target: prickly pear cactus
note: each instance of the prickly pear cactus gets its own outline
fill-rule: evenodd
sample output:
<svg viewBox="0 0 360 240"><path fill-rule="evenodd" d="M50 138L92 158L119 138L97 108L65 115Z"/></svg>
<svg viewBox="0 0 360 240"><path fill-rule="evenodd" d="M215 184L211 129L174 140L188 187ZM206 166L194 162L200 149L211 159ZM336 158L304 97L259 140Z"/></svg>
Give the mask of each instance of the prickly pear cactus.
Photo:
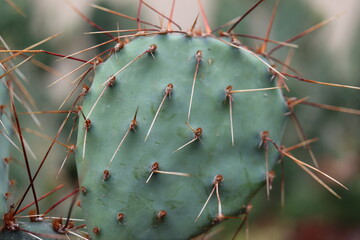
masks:
<svg viewBox="0 0 360 240"><path fill-rule="evenodd" d="M97 67L93 84L84 99L82 110L83 119L80 123L78 137L76 158L82 194L82 206L89 231L94 239L188 239L205 231L215 222L230 216L237 216L241 209L266 181L265 147L259 147L262 132L267 131L275 142L280 142L284 125L286 108L280 89L252 92L238 92L234 90L274 88L277 84L272 79L272 73L260 58L233 44L226 43L227 39L217 39L210 37L190 37L184 34L164 34L145 37L137 37L127 44L104 63ZM269 145L268 156L270 170L276 161L279 153Z"/></svg>
<svg viewBox="0 0 360 240"><path fill-rule="evenodd" d="M9 100L8 91L6 85L6 80L4 76L0 81L0 216L3 216L7 210L7 206L6 195L8 191L9 182L8 177L8 165L5 160L9 158L9 154L10 142L6 139L5 135L8 135L11 128L10 120L8 115L6 113L9 107ZM5 71L2 65L0 63L0 76L4 74ZM2 226L2 219L0 219L0 226Z"/></svg>

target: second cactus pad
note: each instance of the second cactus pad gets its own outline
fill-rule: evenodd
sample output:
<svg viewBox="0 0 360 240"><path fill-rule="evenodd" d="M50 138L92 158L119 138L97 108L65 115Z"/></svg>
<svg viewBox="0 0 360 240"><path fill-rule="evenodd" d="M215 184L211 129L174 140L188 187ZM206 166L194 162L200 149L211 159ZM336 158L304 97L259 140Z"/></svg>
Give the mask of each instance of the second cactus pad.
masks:
<svg viewBox="0 0 360 240"><path fill-rule="evenodd" d="M190 37L184 34L164 34L160 35L137 37L114 54L105 62L96 67L95 79L89 91L84 98L79 128L76 157L82 195L82 206L89 231L94 239L187 239L203 232L215 221L226 217L237 216L255 193L266 181L265 147L259 147L262 132L269 133L273 141L280 142L285 122L286 106L280 89L270 89L277 86L269 67L262 58L223 39L208 37ZM279 155L275 148L269 145L268 154L269 170L273 167ZM245 89L260 89L264 91L238 92Z"/></svg>
<svg viewBox="0 0 360 240"><path fill-rule="evenodd" d="M8 174L9 168L7 163L10 156L10 141L6 138L11 135L11 125L10 116L8 113L9 107L10 109L9 102L9 98L7 85L6 78L4 77L0 79L0 228L3 223L2 215L3 216L7 210L7 202L6 198L8 190L9 184ZM0 76L4 74L5 70L0 63Z"/></svg>

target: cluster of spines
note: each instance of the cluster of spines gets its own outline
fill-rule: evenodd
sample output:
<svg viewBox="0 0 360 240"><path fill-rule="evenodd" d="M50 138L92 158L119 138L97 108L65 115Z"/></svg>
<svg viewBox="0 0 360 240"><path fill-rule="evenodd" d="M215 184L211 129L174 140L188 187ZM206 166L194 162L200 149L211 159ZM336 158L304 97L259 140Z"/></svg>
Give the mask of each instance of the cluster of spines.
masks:
<svg viewBox="0 0 360 240"><path fill-rule="evenodd" d="M32 111L30 106L22 98L21 93L31 102L32 97L13 72L22 64L31 59L33 55L27 58L19 64L13 67L12 59L26 51L26 49L0 61L1 63L6 62L6 66L12 66L5 69L0 63L0 88L1 92L0 109L0 137L2 141L1 146L1 170L1 174L4 179L1 183L5 188L14 186L16 180L11 180L7 179L8 165L12 160L12 156L3 154L10 154L10 148L13 148L22 153L30 183L24 194L18 198L16 204L9 204L16 198L12 194L13 188L1 195L5 201L5 212L1 212L0 239L40 239L40 237L47 238L62 238L59 234L74 235L82 236L76 233L77 230L83 228L84 226L75 227L74 223L70 218L70 213L68 218L48 217L49 213L60 204L78 192L77 188L71 193L55 203L49 209L42 213L40 213L38 202L64 187L64 184L59 185L49 192L40 197L37 196L34 186L34 181L38 174L51 148L49 150L34 175L30 170L28 152L33 155L30 145L26 141L23 132L29 132L49 139L49 137L30 129L22 127L19 113L17 109L18 105L15 101L16 100L27 109L36 123L39 123L37 118L33 116L38 112ZM20 208L29 190L33 191L34 201L22 208ZM52 146L55 143L65 146L69 149L69 153L65 159L74 151L75 145L68 146L50 138L53 141ZM27 217L19 215L28 209ZM16 136L20 143L20 148L17 143ZM6 52L11 52L11 50L0 50ZM36 210L28 208L35 206ZM36 47L39 43L32 46ZM14 90L15 86L19 88Z"/></svg>

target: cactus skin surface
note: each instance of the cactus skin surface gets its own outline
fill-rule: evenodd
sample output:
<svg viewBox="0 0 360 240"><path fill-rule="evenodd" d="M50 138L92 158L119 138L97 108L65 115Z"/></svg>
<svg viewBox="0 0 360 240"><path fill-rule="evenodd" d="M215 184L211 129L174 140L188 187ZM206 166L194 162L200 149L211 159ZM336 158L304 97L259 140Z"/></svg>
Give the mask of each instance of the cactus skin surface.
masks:
<svg viewBox="0 0 360 240"><path fill-rule="evenodd" d="M31 234L37 236L42 239L44 240L59 239L67 239L65 235L60 235L54 231L53 232L52 224L48 222L20 222L19 225L21 229L25 229L30 232L28 233L20 230L14 231L5 230L2 232L0 232L0 240L32 240L37 239L29 234Z"/></svg>
<svg viewBox="0 0 360 240"><path fill-rule="evenodd" d="M79 123L76 158L80 184L82 191L82 206L89 231L93 239L189 239L209 229L219 212L216 190L196 223L195 220L214 187L214 177L222 174L223 180L218 186L223 216L237 216L255 193L265 182L265 149L259 147L261 131L269 131L272 140L280 143L286 120L285 113L287 109L280 89L274 90L231 94L234 100L232 107L234 134L234 147L231 141L229 100L225 98L225 88L231 84L233 90L267 88L276 86L268 67L252 54L211 37L189 37L184 34L164 34L152 36L137 37L96 68L95 78L90 90L84 98L82 110L84 114L91 122L90 128L84 128L84 118ZM178 151L179 147L194 139L194 133L185 123L188 119L189 105L197 62L199 62L192 103L189 125L195 129L202 128L202 136ZM147 140L144 140L169 83L173 84L172 96L166 98ZM146 184L151 171L151 167L156 161L159 165L159 170L173 172L188 173L190 177L155 173ZM273 167L279 155L275 148L269 144L268 152L270 169ZM136 132L128 128L138 107ZM107 167L120 142L126 136L111 165ZM156 44L157 48L153 55L147 52L143 54L152 44ZM116 74L116 79L113 86L107 86L107 79ZM202 51L201 61L196 60L196 52ZM104 170L108 170L107 175L104 179ZM128 63L127 67L117 74ZM166 216L160 214L165 212Z"/></svg>
<svg viewBox="0 0 360 240"><path fill-rule="evenodd" d="M7 209L7 203L5 195L8 191L9 184L8 175L9 168L7 162L6 164L4 159L10 157L9 147L10 149L10 143L3 134L8 134L2 125L0 125L0 133L1 131L0 138L0 216L3 216ZM9 133L11 126L10 119L8 119L9 115L4 112L9 110L9 99L8 90L6 86L6 79L4 76L0 81L0 119L6 128ZM5 73L4 67L0 64L0 75ZM0 227L3 223L2 217L0 220Z"/></svg>

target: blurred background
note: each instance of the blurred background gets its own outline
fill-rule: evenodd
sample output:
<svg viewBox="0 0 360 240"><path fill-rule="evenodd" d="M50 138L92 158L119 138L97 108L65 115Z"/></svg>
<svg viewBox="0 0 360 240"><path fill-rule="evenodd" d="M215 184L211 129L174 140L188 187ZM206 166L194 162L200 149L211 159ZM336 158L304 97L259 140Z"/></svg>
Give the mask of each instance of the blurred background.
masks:
<svg viewBox="0 0 360 240"><path fill-rule="evenodd" d="M274 183L270 201L266 201L265 188L252 200L253 208L249 218L249 239L360 239L360 176L359 172L360 154L360 116L320 109L298 104L295 109L308 139L316 137L321 139L311 145L322 170L346 185L351 191L344 190L333 185L334 190L342 196L342 201L336 198L323 188L291 161L285 160L285 208L280 207L280 165L275 168L277 177ZM360 48L358 44L360 36L360 2L356 0L282 0L279 5L270 39L284 41L320 22L343 12L341 17L295 42L298 46L290 65L306 78L326 82L360 86ZM79 16L65 1L51 0L0 0L0 35L11 49L23 49L53 34L62 33L62 35L36 48L67 55L108 40L107 36L84 34L86 32L97 31ZM74 87L71 83L79 74L74 74L52 87L47 87L53 82L80 65L77 61L64 60L45 54L38 54L33 58L48 66L47 71L30 62L22 65L19 69L24 76L22 81L37 103L32 107L32 111L56 110ZM36 183L40 196L61 183L66 183L66 187L40 205L45 209L76 187L76 173L73 155L70 156L58 180L54 179L67 153L67 149L57 144L52 151ZM360 110L360 93L355 90L316 85L290 79L286 82L291 90L286 96L301 98L310 97L309 101ZM90 7L91 2L128 15L136 17L138 1L128 0L70 1L87 17L105 29L110 30L136 28L135 22ZM25 137L34 153L31 158L34 169L38 165L48 148L50 141L41 137L34 135L34 131L54 137L65 115L60 113L54 114L35 114L41 125L35 123L34 118L27 114L21 114L21 121L23 126ZM257 1L251 0L202 0L212 29L213 29L246 12ZM265 37L275 0L266 0L237 26L235 33ZM199 11L195 0L182 0L176 2L174 20L185 30L189 30ZM28 182L21 155L14 149L10 176L18 183L10 191L15 202ZM221 232L213 232L214 239L230 239L242 220L231 220L220 228ZM293 123L289 122L283 142L287 147L300 142ZM142 12L143 19L166 27L167 22L144 5ZM164 14L169 16L172 0L149 0L145 1ZM76 56L79 58L89 59L114 45L110 44ZM300 159L310 163L309 155L306 150L301 148L292 153ZM53 211L53 215L66 215L71 199ZM71 119L59 141L66 144L73 122ZM263 42L246 38L239 38L243 43L256 48ZM285 47L274 54L275 57L284 61L290 49ZM239 234L238 239L245 239L245 230ZM24 112L30 111L19 104L19 111ZM74 216L82 217L80 211L76 208ZM14 65L25 59L20 57L15 60ZM67 144L76 142L74 135ZM67 104L62 109L69 109L71 104ZM204 27L200 22L198 29ZM55 181L45 180L50 178ZM4 41L0 45L4 47ZM274 46L270 43L270 49Z"/></svg>

